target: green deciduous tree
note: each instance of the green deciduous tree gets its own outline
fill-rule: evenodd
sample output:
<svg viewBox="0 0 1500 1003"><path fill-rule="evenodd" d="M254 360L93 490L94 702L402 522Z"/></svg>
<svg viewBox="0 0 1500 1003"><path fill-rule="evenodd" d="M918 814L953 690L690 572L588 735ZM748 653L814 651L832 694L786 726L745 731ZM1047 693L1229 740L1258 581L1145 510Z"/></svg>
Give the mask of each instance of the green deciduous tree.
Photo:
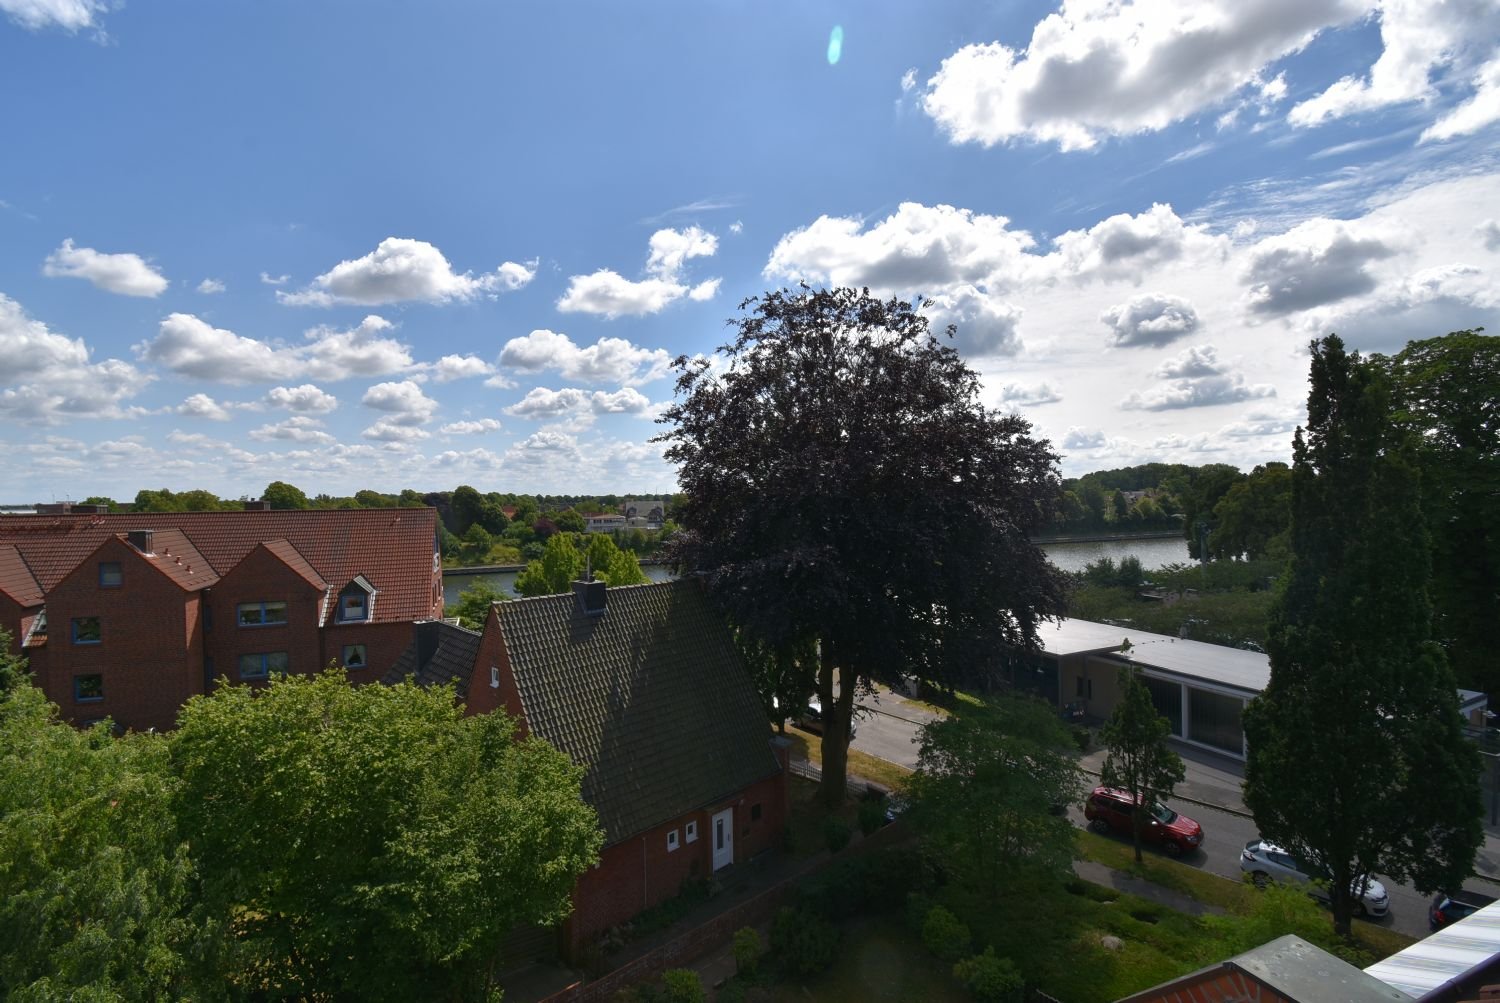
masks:
<svg viewBox="0 0 1500 1003"><path fill-rule="evenodd" d="M475 631L483 628L492 605L497 602L508 601L510 597L491 587L484 579L476 577L471 585L461 591L457 603L444 609L445 615L459 618L462 626Z"/></svg>
<svg viewBox="0 0 1500 1003"><path fill-rule="evenodd" d="M1039 620L1062 609L1063 580L1029 537L1048 521L1059 491L1054 454L1021 417L981 406L978 379L954 351L930 335L925 317L909 302L882 301L853 289L772 292L746 302L721 371L704 359L678 358L677 402L665 413L667 457L678 465L685 498L671 513L685 527L671 542L673 558L686 570L706 572L708 585L736 624L775 646L810 636L819 640L818 690L826 721L822 743L823 797L830 804L843 800L853 700L860 684L907 675L950 683L960 669L974 671L999 644L1034 646Z"/></svg>
<svg viewBox="0 0 1500 1003"><path fill-rule="evenodd" d="M188 702L172 740L172 758L181 777L176 809L201 877L203 916L226 933L210 963L226 982L274 998L375 999L483 998L504 935L518 923L551 923L567 915L573 882L596 858L601 839L592 809L579 798L580 770L540 739L514 740L510 719L499 713L463 718L449 689L425 690L414 685L350 687L339 670L312 677L281 677L261 691L231 686Z"/></svg>
<svg viewBox="0 0 1500 1003"><path fill-rule="evenodd" d="M1150 691L1133 666L1121 670L1121 697L1114 712L1102 729L1101 740L1108 751L1100 773L1103 785L1126 791L1138 807L1132 814L1132 831L1136 863L1142 861L1141 840L1142 825L1149 824L1143 817L1159 798L1170 797L1176 784L1184 780L1185 768L1180 756L1168 745L1171 725L1154 707Z"/></svg>
<svg viewBox="0 0 1500 1003"><path fill-rule="evenodd" d="M0 630L0 672L11 684L0 690L0 998L31 1003L67 1000L127 1001L190 998L187 961L198 929L187 920L192 868L171 814L172 779L165 740L153 734L111 738L106 724L84 732L59 721L39 689L26 683L17 660L5 653L10 639Z"/></svg>
<svg viewBox="0 0 1500 1003"><path fill-rule="evenodd" d="M572 582L580 578L584 570L585 558L574 543L572 534L556 533L548 538L541 558L530 562L517 579L515 588L522 596L531 597L564 593L570 591Z"/></svg>
<svg viewBox="0 0 1500 1003"><path fill-rule="evenodd" d="M1444 646L1461 685L1489 692L1500 691L1500 661L1494 657L1494 628L1500 621L1500 338L1461 330L1439 338L1413 342L1391 359L1376 358L1391 373L1398 424L1418 434L1416 453L1423 479L1423 508L1432 544L1433 571L1434 635Z"/></svg>
<svg viewBox="0 0 1500 1003"><path fill-rule="evenodd" d="M918 767L907 786L916 804L909 818L945 868L987 893L996 893L1020 870L1056 875L1070 870L1074 843L1072 823L1053 808L1078 801L1083 778L1074 760L1076 746L1053 708L1032 697L1009 693L993 697L987 704L929 724L922 729Z"/></svg>
<svg viewBox="0 0 1500 1003"><path fill-rule="evenodd" d="M1285 463L1271 462L1256 466L1244 480L1235 482L1214 506L1212 517L1214 527L1208 539L1209 556L1217 560L1245 557L1252 560L1285 556L1290 523L1291 470Z"/></svg>
<svg viewBox="0 0 1500 1003"><path fill-rule="evenodd" d="M566 532L583 533L586 527L586 523L582 514L572 508L564 510L548 513L559 530Z"/></svg>
<svg viewBox="0 0 1500 1003"><path fill-rule="evenodd" d="M1429 554L1419 481L1408 438L1391 420L1389 383L1379 367L1347 353L1337 336L1313 343L1307 426L1294 437L1291 534L1293 559L1285 588L1273 608L1269 639L1270 683L1243 715L1249 748L1244 796L1265 838L1327 867L1335 930L1346 936L1358 889L1366 875L1377 871L1426 891L1463 881L1481 839L1478 750L1462 734L1454 680L1441 648L1430 639Z"/></svg>
<svg viewBox="0 0 1500 1003"><path fill-rule="evenodd" d="M305 493L293 485L280 481L272 481L262 492L261 500L269 503L272 509L310 509L311 504Z"/></svg>

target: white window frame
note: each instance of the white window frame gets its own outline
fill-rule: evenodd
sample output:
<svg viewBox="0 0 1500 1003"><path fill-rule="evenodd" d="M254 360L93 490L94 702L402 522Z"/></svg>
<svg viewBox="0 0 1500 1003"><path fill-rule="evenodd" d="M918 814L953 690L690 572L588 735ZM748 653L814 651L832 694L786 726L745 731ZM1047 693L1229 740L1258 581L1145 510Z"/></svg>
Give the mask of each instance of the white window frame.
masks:
<svg viewBox="0 0 1500 1003"><path fill-rule="evenodd" d="M667 848L668 852L675 852L679 847L679 837L678 830L674 828L667 833Z"/></svg>
<svg viewBox="0 0 1500 1003"><path fill-rule="evenodd" d="M688 821L685 826L685 843L694 843L698 838L697 825L697 821Z"/></svg>

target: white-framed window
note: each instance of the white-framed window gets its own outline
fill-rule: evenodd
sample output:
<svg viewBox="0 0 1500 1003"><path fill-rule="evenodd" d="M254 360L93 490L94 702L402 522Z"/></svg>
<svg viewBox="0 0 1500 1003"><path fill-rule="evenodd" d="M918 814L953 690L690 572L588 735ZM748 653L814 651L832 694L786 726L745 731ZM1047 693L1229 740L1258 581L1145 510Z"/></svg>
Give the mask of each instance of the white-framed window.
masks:
<svg viewBox="0 0 1500 1003"><path fill-rule="evenodd" d="M698 829L696 821L688 821L685 826L685 842L690 843L695 842L698 837Z"/></svg>
<svg viewBox="0 0 1500 1003"><path fill-rule="evenodd" d="M490 688L499 688L500 684L500 672L497 666L490 666Z"/></svg>
<svg viewBox="0 0 1500 1003"><path fill-rule="evenodd" d="M672 829L667 834L667 848L669 852L676 851L679 847L679 834L677 829Z"/></svg>

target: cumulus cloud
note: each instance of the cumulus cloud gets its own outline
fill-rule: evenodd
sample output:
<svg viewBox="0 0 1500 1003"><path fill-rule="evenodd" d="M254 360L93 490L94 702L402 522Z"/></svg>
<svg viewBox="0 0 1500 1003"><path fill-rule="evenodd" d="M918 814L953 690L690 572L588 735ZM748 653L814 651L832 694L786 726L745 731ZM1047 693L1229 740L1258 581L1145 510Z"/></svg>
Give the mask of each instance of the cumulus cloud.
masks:
<svg viewBox="0 0 1500 1003"><path fill-rule="evenodd" d="M355 328L343 330L321 325L305 333L308 344L294 347L276 346L215 327L191 314L172 313L161 322L155 339L135 346L140 356L182 375L225 383L275 382L300 377L337 381L354 376L377 376L406 370L414 364L407 346L383 335L395 325L375 315L368 316Z"/></svg>
<svg viewBox="0 0 1500 1003"><path fill-rule="evenodd" d="M490 375L494 371L491 365L474 356L446 355L430 365L428 371L436 382L447 382L458 379Z"/></svg>
<svg viewBox="0 0 1500 1003"><path fill-rule="evenodd" d="M1249 385L1242 374L1229 372L1219 361L1214 347L1205 345L1189 348L1179 355L1164 361L1152 374L1165 381L1150 389L1130 393L1119 405L1124 409L1133 410L1160 411L1202 407L1275 396L1275 388L1267 384Z"/></svg>
<svg viewBox="0 0 1500 1003"><path fill-rule="evenodd" d="M1156 203L1148 211L1134 215L1123 213L1111 216L1087 230L1069 231L1055 239L1056 251L1048 260L1049 272L1058 277L1093 278L1136 278L1145 270L1178 260L1190 253L1199 257L1221 256L1227 249L1224 240L1210 236L1204 226L1186 224L1169 205Z"/></svg>
<svg viewBox="0 0 1500 1003"><path fill-rule="evenodd" d="M1406 103L1432 104L1441 97L1440 82L1452 89L1473 90L1471 97L1424 132L1423 139L1442 139L1475 131L1500 117L1500 105L1495 102L1496 71L1500 64L1492 55L1495 39L1500 36L1500 7L1484 0L1383 0L1378 5L1382 50L1366 76L1346 75L1318 94L1293 106L1287 117L1292 125L1306 127L1360 113Z"/></svg>
<svg viewBox="0 0 1500 1003"><path fill-rule="evenodd" d="M311 414L325 414L337 409L338 402L335 397L313 384L304 384L296 387L280 386L272 388L265 397L265 402L270 406L289 411Z"/></svg>
<svg viewBox="0 0 1500 1003"><path fill-rule="evenodd" d="M1117 347L1133 347L1138 346L1161 347L1197 331L1200 322L1196 310L1189 301L1181 297L1160 293L1149 293L1135 296L1126 302L1109 307L1100 314L1100 321L1110 328L1113 333L1108 343Z"/></svg>
<svg viewBox="0 0 1500 1003"><path fill-rule="evenodd" d="M431 437L429 432L416 425L402 424L398 419L388 418L381 418L361 432L364 438L393 445L406 444Z"/></svg>
<svg viewBox="0 0 1500 1003"><path fill-rule="evenodd" d="M72 418L105 418L134 417L142 411L122 403L140 392L153 377L116 358L92 364L88 347L82 339L72 339L50 330L44 323L29 317L19 303L0 293L0 388L0 416L31 423L54 424Z"/></svg>
<svg viewBox="0 0 1500 1003"><path fill-rule="evenodd" d="M439 429L439 433L447 435L463 435L480 434L497 431L502 427L498 420L491 418L485 418L476 420L464 420L443 425Z"/></svg>
<svg viewBox="0 0 1500 1003"><path fill-rule="evenodd" d="M279 286L284 284L289 281L291 275L285 274L278 276L272 276L267 272L261 271L259 277L261 283L273 286Z"/></svg>
<svg viewBox="0 0 1500 1003"><path fill-rule="evenodd" d="M436 466L444 468L462 468L484 470L492 470L499 469L501 465L501 457L489 450L478 448L472 450L462 451L448 450L439 453L431 459Z"/></svg>
<svg viewBox="0 0 1500 1003"><path fill-rule="evenodd" d="M230 411L207 394L198 393L188 396L175 410L178 415L216 421L228 421L231 417Z"/></svg>
<svg viewBox="0 0 1500 1003"><path fill-rule="evenodd" d="M641 348L624 339L607 337L586 348L580 348L567 335L539 328L524 336L512 339L503 346L499 358L500 365L526 372L556 370L565 378L593 384L638 385L658 379L667 372L672 357L664 350Z"/></svg>
<svg viewBox="0 0 1500 1003"><path fill-rule="evenodd" d="M226 288L225 284L219 280L211 278L205 278L197 285L196 290L201 294L210 295L224 292Z"/></svg>
<svg viewBox="0 0 1500 1003"><path fill-rule="evenodd" d="M949 292L936 294L931 297L931 306L925 308L933 330L941 333L951 324L955 329L953 346L964 355L978 358L1016 355L1022 348L1019 327L1023 312L1019 307L986 294L975 286L965 284Z"/></svg>
<svg viewBox="0 0 1500 1003"><path fill-rule="evenodd" d="M262 441L280 440L304 443L327 444L334 442L334 436L323 429L320 420L302 415L295 415L279 423L266 424L250 431L250 438Z"/></svg>
<svg viewBox="0 0 1500 1003"><path fill-rule="evenodd" d="M646 270L648 277L639 281L627 279L612 269L601 269L591 274L570 276L568 289L556 304L561 312L581 312L600 315L610 319L628 315L637 316L654 314L686 296L696 301L711 299L718 289L719 279L706 280L690 287L682 281L685 264L691 258L713 256L717 249L717 236L694 225L682 230L662 228L651 235Z"/></svg>
<svg viewBox="0 0 1500 1003"><path fill-rule="evenodd" d="M1249 286L1248 302L1252 313L1268 316L1278 316L1327 304L1373 290L1378 283L1367 267L1374 262L1396 255L1406 242L1392 227L1375 222L1314 219L1298 225L1284 234L1262 240L1250 249L1242 281Z"/></svg>
<svg viewBox="0 0 1500 1003"><path fill-rule="evenodd" d="M413 426L427 423L438 406L438 402L426 396L418 384L407 379L406 381L378 383L368 388L362 399L362 404L376 410L387 412L388 416L380 421L403 426Z"/></svg>
<svg viewBox="0 0 1500 1003"><path fill-rule="evenodd" d="M73 34L85 29L99 29L98 17L110 10L113 5L109 0L0 0L0 10L14 23L28 30L36 31L50 27L56 27Z"/></svg>
<svg viewBox="0 0 1500 1003"><path fill-rule="evenodd" d="M1097 449L1104 447L1107 443L1107 437L1103 431L1079 426L1071 426L1062 438L1062 445L1064 449L1079 450Z"/></svg>
<svg viewBox="0 0 1500 1003"><path fill-rule="evenodd" d="M1500 251L1500 221L1493 219L1488 219L1476 227L1476 232L1480 237L1485 248L1491 251Z"/></svg>
<svg viewBox="0 0 1500 1003"><path fill-rule="evenodd" d="M1260 71L1270 63L1303 48L1323 29L1349 23L1363 15L1369 4L1355 0L1243 0L1229 5L1209 0L1179 0L1175 2L1066 0L1060 9L1035 25L1027 48L1019 50L998 42L965 45L947 58L925 85L920 104L955 143L976 142L986 146L1016 140L1055 143L1064 151L1089 148L1105 137L1156 131L1227 100L1245 88L1262 86Z"/></svg>
<svg viewBox="0 0 1500 1003"><path fill-rule="evenodd" d="M89 247L75 247L73 240L68 238L44 260L43 273L50 277L72 277L86 279L98 288L121 295L154 298L167 289L169 282L159 271L135 253L103 253Z"/></svg>
<svg viewBox="0 0 1500 1003"><path fill-rule="evenodd" d="M1034 384L1007 383L1000 387L997 396L997 402L1002 405L1021 406L1034 406L1062 401L1062 395L1047 382Z"/></svg>
<svg viewBox="0 0 1500 1003"><path fill-rule="evenodd" d="M553 430L541 430L518 443L506 454L506 461L522 466L547 466L557 463L581 463L583 458L575 436Z"/></svg>
<svg viewBox="0 0 1500 1003"><path fill-rule="evenodd" d="M327 272L315 278L308 288L292 293L277 292L278 301L290 305L328 306L338 304L379 305L411 301L439 303L470 300L480 295L511 291L524 287L535 275L534 267L506 261L494 272L476 277L471 272L456 273L440 250L428 242L407 238L390 237L382 240L375 250L360 258L342 261Z"/></svg>
<svg viewBox="0 0 1500 1003"><path fill-rule="evenodd" d="M1250 439L1272 437L1278 437L1290 441L1291 436L1297 425L1297 420L1294 416L1266 411L1250 411L1240 420L1220 427L1218 434L1231 439Z"/></svg>

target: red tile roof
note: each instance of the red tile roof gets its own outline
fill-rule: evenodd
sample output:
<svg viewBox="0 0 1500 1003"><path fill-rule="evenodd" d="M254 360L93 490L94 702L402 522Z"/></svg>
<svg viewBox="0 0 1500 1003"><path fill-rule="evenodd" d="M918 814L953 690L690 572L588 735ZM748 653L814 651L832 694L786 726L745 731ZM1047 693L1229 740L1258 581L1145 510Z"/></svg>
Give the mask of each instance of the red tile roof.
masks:
<svg viewBox="0 0 1500 1003"><path fill-rule="evenodd" d="M0 544L0 590L23 608L43 603L43 591L16 547L9 544Z"/></svg>
<svg viewBox="0 0 1500 1003"><path fill-rule="evenodd" d="M361 573L381 592L374 610L373 622L404 622L433 615L433 565L438 513L432 508L164 513L89 515L0 515L0 550L11 546L44 592L55 586L109 536L147 528L158 534L152 547L159 552L174 539L192 547L218 577L226 573L259 544L285 541L315 574L338 589ZM183 566L192 563L197 574L197 561L183 554ZM179 550L173 545L173 568ZM161 535L175 529L177 537Z"/></svg>
<svg viewBox="0 0 1500 1003"><path fill-rule="evenodd" d="M261 544L267 551L278 558L292 570L317 589L327 589L328 584L287 539L276 539Z"/></svg>
<svg viewBox="0 0 1500 1003"><path fill-rule="evenodd" d="M187 537L179 529L153 529L152 555L145 555L143 559L152 566L156 568L186 591L195 591L215 585L220 577ZM114 534L123 540L126 534Z"/></svg>

